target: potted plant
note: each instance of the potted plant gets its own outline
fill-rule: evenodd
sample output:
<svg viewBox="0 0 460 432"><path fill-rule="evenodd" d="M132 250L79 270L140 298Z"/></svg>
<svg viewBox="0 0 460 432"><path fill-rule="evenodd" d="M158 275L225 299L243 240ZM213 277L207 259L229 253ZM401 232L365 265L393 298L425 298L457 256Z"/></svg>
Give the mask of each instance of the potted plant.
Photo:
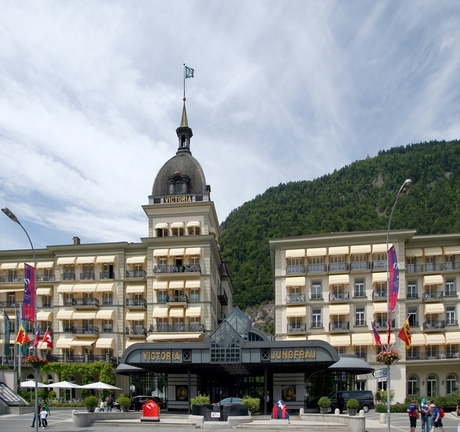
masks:
<svg viewBox="0 0 460 432"><path fill-rule="evenodd" d="M117 401L119 404L121 408L121 411L126 412L128 411L130 406L131 406L131 400L129 397L125 396L120 396Z"/></svg>
<svg viewBox="0 0 460 432"><path fill-rule="evenodd" d="M260 410L260 399L258 398L254 398L246 397L242 399L242 404L247 406L249 411L253 414L258 413Z"/></svg>
<svg viewBox="0 0 460 432"><path fill-rule="evenodd" d="M206 410L210 410L210 397L206 395L201 395L200 393L194 398L190 398L190 403L192 411L192 415L202 415L204 416L206 414Z"/></svg>
<svg viewBox="0 0 460 432"><path fill-rule="evenodd" d="M98 398L94 396L89 396L85 398L83 402L84 406L86 406L88 412L94 412L96 407L97 405L98 407Z"/></svg>
<svg viewBox="0 0 460 432"><path fill-rule="evenodd" d="M352 398L347 401L346 405L348 413L351 416L353 416L357 414L357 411L359 407L359 403L357 399Z"/></svg>
<svg viewBox="0 0 460 432"><path fill-rule="evenodd" d="M329 413L331 405L331 401L330 400L327 396L322 396L318 401L318 405L320 409L320 413L325 414Z"/></svg>

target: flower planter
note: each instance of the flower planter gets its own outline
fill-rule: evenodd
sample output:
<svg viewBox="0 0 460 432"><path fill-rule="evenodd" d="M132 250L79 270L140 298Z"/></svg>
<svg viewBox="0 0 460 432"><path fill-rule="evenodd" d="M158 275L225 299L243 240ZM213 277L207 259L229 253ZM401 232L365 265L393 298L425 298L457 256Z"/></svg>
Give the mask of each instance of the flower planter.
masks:
<svg viewBox="0 0 460 432"><path fill-rule="evenodd" d="M357 409L352 408L348 408L347 411L348 411L348 415L351 416L356 416L357 412Z"/></svg>
<svg viewBox="0 0 460 432"><path fill-rule="evenodd" d="M93 406L86 406L87 412L95 412L95 407Z"/></svg>

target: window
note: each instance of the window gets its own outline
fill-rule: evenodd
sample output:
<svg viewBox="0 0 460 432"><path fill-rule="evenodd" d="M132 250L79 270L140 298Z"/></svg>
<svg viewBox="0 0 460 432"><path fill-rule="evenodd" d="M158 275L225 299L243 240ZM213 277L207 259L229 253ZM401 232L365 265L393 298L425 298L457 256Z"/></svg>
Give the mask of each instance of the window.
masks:
<svg viewBox="0 0 460 432"><path fill-rule="evenodd" d="M304 273L305 270L304 265L304 258L288 258L286 261L286 272L291 274L294 273Z"/></svg>
<svg viewBox="0 0 460 432"><path fill-rule="evenodd" d="M344 288L343 285L333 285L331 288L330 299L331 301L338 300L347 299L348 297L348 293L344 292Z"/></svg>
<svg viewBox="0 0 460 432"><path fill-rule="evenodd" d="M426 257L425 266L425 271L434 271L435 265L435 257L433 256L428 256L430 257Z"/></svg>
<svg viewBox="0 0 460 432"><path fill-rule="evenodd" d="M62 279L65 280L74 280L75 278L75 266L72 264L67 264L63 266L64 271Z"/></svg>
<svg viewBox="0 0 460 432"><path fill-rule="evenodd" d="M189 258L190 264L195 265L199 264L199 256L190 256L190 260Z"/></svg>
<svg viewBox="0 0 460 432"><path fill-rule="evenodd" d="M184 228L180 227L175 227L171 229L172 235L173 236L183 236L184 234Z"/></svg>
<svg viewBox="0 0 460 432"><path fill-rule="evenodd" d="M429 345L426 349L427 359L431 360L436 358L438 353L438 346Z"/></svg>
<svg viewBox="0 0 460 432"><path fill-rule="evenodd" d="M359 358L366 360L367 355L367 351L365 346L356 346L355 349L355 355Z"/></svg>
<svg viewBox="0 0 460 432"><path fill-rule="evenodd" d="M330 271L339 271L346 270L346 262L345 256L341 255L339 256L331 256L329 257L330 267L329 265Z"/></svg>
<svg viewBox="0 0 460 432"><path fill-rule="evenodd" d="M321 282L314 282L312 283L311 292L311 298L314 299L321 299L323 298L322 291Z"/></svg>
<svg viewBox="0 0 460 432"><path fill-rule="evenodd" d="M112 305L113 301L113 293L109 292L104 292L103 299L104 306L105 305Z"/></svg>
<svg viewBox="0 0 460 432"><path fill-rule="evenodd" d="M418 326L418 309L415 305L414 307L409 307L408 310L408 317L410 326L413 327Z"/></svg>
<svg viewBox="0 0 460 432"><path fill-rule="evenodd" d="M287 303L299 303L301 300L301 287L289 287L288 290L288 296Z"/></svg>
<svg viewBox="0 0 460 432"><path fill-rule="evenodd" d="M112 332L113 330L113 321L111 320L104 320L103 323L103 331L106 332Z"/></svg>
<svg viewBox="0 0 460 432"><path fill-rule="evenodd" d="M321 315L321 309L313 309L312 312L312 328L322 328Z"/></svg>
<svg viewBox="0 0 460 432"><path fill-rule="evenodd" d="M458 393L456 393L457 389L456 378L453 374L449 374L446 379L446 391L447 395L453 395Z"/></svg>
<svg viewBox="0 0 460 432"><path fill-rule="evenodd" d="M187 226L188 235L200 235L200 226L189 226L188 228Z"/></svg>
<svg viewBox="0 0 460 432"><path fill-rule="evenodd" d="M433 375L429 375L427 379L427 396L430 397L434 397L438 396L438 394L437 387L438 389L437 382L437 378Z"/></svg>
<svg viewBox="0 0 460 432"><path fill-rule="evenodd" d="M414 299L418 298L417 287L416 282L410 281L407 286L407 298L409 299L413 298Z"/></svg>
<svg viewBox="0 0 460 432"><path fill-rule="evenodd" d="M73 298L71 293L64 293L64 305L67 306L71 306Z"/></svg>
<svg viewBox="0 0 460 432"><path fill-rule="evenodd" d="M168 235L168 228L166 227L164 228L156 228L156 237L167 237Z"/></svg>
<svg viewBox="0 0 460 432"><path fill-rule="evenodd" d="M445 258L445 270L453 270L454 268L454 256L452 255L446 255Z"/></svg>
<svg viewBox="0 0 460 432"><path fill-rule="evenodd" d="M366 270L368 267L367 263L368 259L368 255L366 254L353 254L351 258L351 270Z"/></svg>
<svg viewBox="0 0 460 432"><path fill-rule="evenodd" d="M406 267L406 272L409 273L415 273L415 258L413 257L409 258L407 258Z"/></svg>
<svg viewBox="0 0 460 432"><path fill-rule="evenodd" d="M418 380L416 376L412 375L408 377L408 385L407 392L409 396L414 396L418 395L419 388L418 384Z"/></svg>
<svg viewBox="0 0 460 432"><path fill-rule="evenodd" d="M456 292L454 280L446 280L445 287L445 295L448 296L456 296Z"/></svg>
<svg viewBox="0 0 460 432"><path fill-rule="evenodd" d="M446 309L446 324L449 325L455 325L457 324L456 319L455 306L447 306Z"/></svg>
<svg viewBox="0 0 460 432"><path fill-rule="evenodd" d="M308 267L307 271L311 273L318 272L324 272L325 270L324 261L324 257L312 257L308 258Z"/></svg>
<svg viewBox="0 0 460 432"><path fill-rule="evenodd" d="M166 303L167 299L167 294L165 290L159 290L157 295L158 299L158 303Z"/></svg>
<svg viewBox="0 0 460 432"><path fill-rule="evenodd" d="M460 356L459 349L459 345L453 344L447 344L446 347L446 353L448 358L459 358Z"/></svg>
<svg viewBox="0 0 460 432"><path fill-rule="evenodd" d="M90 279L94 279L94 264L83 264L82 267L83 271L81 274L80 279L86 280Z"/></svg>
<svg viewBox="0 0 460 432"><path fill-rule="evenodd" d="M360 307L356 307L355 322L355 326L364 326L366 325L365 318L365 310L364 306L358 306Z"/></svg>
<svg viewBox="0 0 460 432"><path fill-rule="evenodd" d="M419 354L418 347L416 346L412 346L407 350L406 354L406 358L409 359L415 359L419 358Z"/></svg>
<svg viewBox="0 0 460 432"><path fill-rule="evenodd" d="M338 354L346 354L346 347L342 346L337 346L339 347L335 347L336 350Z"/></svg>
<svg viewBox="0 0 460 432"><path fill-rule="evenodd" d="M305 325L303 321L303 318L299 317L293 317L289 319L287 331L290 332L298 332L305 331Z"/></svg>
<svg viewBox="0 0 460 432"><path fill-rule="evenodd" d="M42 296L43 307L52 307L52 297L50 296Z"/></svg>
<svg viewBox="0 0 460 432"><path fill-rule="evenodd" d="M365 297L364 281L362 280L357 280L355 281L354 292L354 297Z"/></svg>
<svg viewBox="0 0 460 432"><path fill-rule="evenodd" d="M192 289L190 292L190 302L199 302L200 298L199 294L199 290L197 289Z"/></svg>
<svg viewBox="0 0 460 432"><path fill-rule="evenodd" d="M374 292L374 298L382 298L386 299L387 295L387 287L386 282L382 282L384 283L376 283L376 288Z"/></svg>

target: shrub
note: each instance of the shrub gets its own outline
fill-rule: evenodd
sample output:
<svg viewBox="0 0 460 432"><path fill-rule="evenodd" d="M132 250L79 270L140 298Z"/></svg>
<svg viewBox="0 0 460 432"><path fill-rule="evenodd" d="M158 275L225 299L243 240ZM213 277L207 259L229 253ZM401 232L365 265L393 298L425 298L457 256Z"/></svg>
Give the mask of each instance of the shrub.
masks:
<svg viewBox="0 0 460 432"><path fill-rule="evenodd" d="M352 398L348 400L346 404L347 409L358 409L359 407L359 403L357 399Z"/></svg>
<svg viewBox="0 0 460 432"><path fill-rule="evenodd" d="M329 398L326 396L322 396L318 401L318 406L321 408L328 408L331 406L331 402Z"/></svg>
<svg viewBox="0 0 460 432"><path fill-rule="evenodd" d="M198 394L195 398L191 398L190 401L190 405L191 407L195 405L209 405L210 403L210 397L205 395L201 395L199 392Z"/></svg>
<svg viewBox="0 0 460 432"><path fill-rule="evenodd" d="M94 396L89 396L85 398L83 403L85 407L86 406L94 406L94 407L98 406L98 398Z"/></svg>
<svg viewBox="0 0 460 432"><path fill-rule="evenodd" d="M130 398L126 396L120 396L117 401L118 401L119 405L123 407L128 407L128 409L131 405L131 403L132 403Z"/></svg>
<svg viewBox="0 0 460 432"><path fill-rule="evenodd" d="M258 398L254 398L246 397L242 399L242 404L247 406L249 411L252 413L256 413L259 412L260 408L260 399Z"/></svg>

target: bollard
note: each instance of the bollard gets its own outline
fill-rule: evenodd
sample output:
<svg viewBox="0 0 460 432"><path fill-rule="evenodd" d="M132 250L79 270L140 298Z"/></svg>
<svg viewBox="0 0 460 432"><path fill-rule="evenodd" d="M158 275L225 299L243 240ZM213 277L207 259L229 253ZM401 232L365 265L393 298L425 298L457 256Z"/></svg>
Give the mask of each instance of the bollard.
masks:
<svg viewBox="0 0 460 432"><path fill-rule="evenodd" d="M380 417L379 423L382 424L386 424L386 420L387 414L383 413L382 414L381 412Z"/></svg>
<svg viewBox="0 0 460 432"><path fill-rule="evenodd" d="M360 409L359 414L360 417L364 417L364 412L365 411L361 410Z"/></svg>
<svg viewBox="0 0 460 432"><path fill-rule="evenodd" d="M340 415L340 409L338 408L336 408L334 412L335 415Z"/></svg>

